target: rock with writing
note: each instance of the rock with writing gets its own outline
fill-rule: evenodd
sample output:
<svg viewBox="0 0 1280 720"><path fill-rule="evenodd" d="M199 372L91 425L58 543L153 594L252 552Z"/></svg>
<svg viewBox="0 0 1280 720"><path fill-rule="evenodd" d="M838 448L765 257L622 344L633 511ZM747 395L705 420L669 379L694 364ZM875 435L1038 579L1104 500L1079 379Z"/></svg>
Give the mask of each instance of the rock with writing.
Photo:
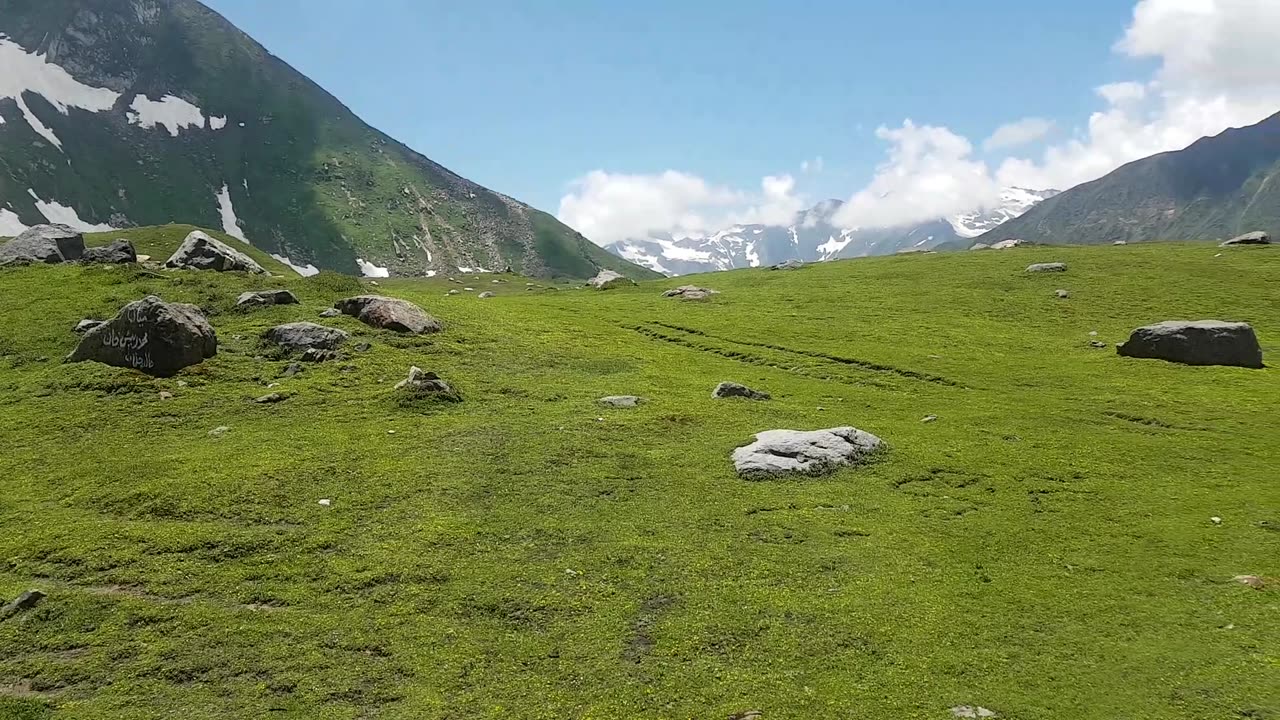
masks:
<svg viewBox="0 0 1280 720"><path fill-rule="evenodd" d="M374 295L366 295L348 298L335 303L335 308L347 315L354 317L369 326L401 333L418 334L426 334L438 332L443 329L442 323L414 304L400 299Z"/></svg>
<svg viewBox="0 0 1280 720"><path fill-rule="evenodd" d="M138 257L134 247L129 240L119 239L105 246L98 246L86 248L81 258L83 262L102 264L126 264L138 262Z"/></svg>
<svg viewBox="0 0 1280 720"><path fill-rule="evenodd" d="M118 367L132 368L157 377L171 377L184 367L198 364L217 354L217 336L198 307L189 304L167 303L154 295L125 306L116 317L86 332L75 350L67 358L68 362L95 361Z"/></svg>
<svg viewBox="0 0 1280 720"><path fill-rule="evenodd" d="M169 268L194 270L237 271L261 274L267 273L259 264L247 255L199 231L190 233L175 253L166 261L165 266Z"/></svg>
<svg viewBox="0 0 1280 720"><path fill-rule="evenodd" d="M83 235L69 227L64 225L38 225L27 230L12 240L0 246L0 265L41 263L52 264L78 260L83 256L85 249Z"/></svg>

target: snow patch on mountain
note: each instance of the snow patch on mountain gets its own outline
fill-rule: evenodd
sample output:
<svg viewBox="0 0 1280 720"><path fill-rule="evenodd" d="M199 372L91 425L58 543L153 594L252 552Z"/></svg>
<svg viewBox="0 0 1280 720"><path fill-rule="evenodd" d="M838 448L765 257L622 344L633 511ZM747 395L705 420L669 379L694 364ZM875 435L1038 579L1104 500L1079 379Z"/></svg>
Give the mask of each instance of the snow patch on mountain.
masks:
<svg viewBox="0 0 1280 720"><path fill-rule="evenodd" d="M158 101L152 101L145 95L137 95L131 105L132 112L127 113L129 122L150 130L158 125L165 126L171 136L178 137L181 130L188 128L203 128L205 124L204 114L200 108L182 99L172 95L165 95Z"/></svg>
<svg viewBox="0 0 1280 720"><path fill-rule="evenodd" d="M362 276L372 278L390 278L390 273L389 268L380 267L373 263L357 257L356 262L361 272Z"/></svg>
<svg viewBox="0 0 1280 720"><path fill-rule="evenodd" d="M320 270L312 264L300 265L294 262L287 256L271 253L271 257L294 270L295 272L304 277L310 277L318 274Z"/></svg>
<svg viewBox="0 0 1280 720"><path fill-rule="evenodd" d="M217 201L223 229L225 233L247 244L251 244L243 232L233 206L228 185L224 184L217 196Z"/></svg>
<svg viewBox="0 0 1280 720"><path fill-rule="evenodd" d="M227 124L227 117L223 116L224 117L209 116L209 125L210 129L216 131L225 128Z"/></svg>
<svg viewBox="0 0 1280 720"><path fill-rule="evenodd" d="M976 238L1006 222L1022 215L1041 202L1058 194L1057 190L1036 191L1023 188L1012 187L1001 190L999 203L994 206L955 216L947 219L961 238Z"/></svg>
<svg viewBox="0 0 1280 720"><path fill-rule="evenodd" d="M91 223L81 219L75 209L61 204L55 201L44 201L32 189L28 189L28 193L35 201L36 208L46 219L49 223L66 225L79 232L106 232L113 229L110 225Z"/></svg>
<svg viewBox="0 0 1280 720"><path fill-rule="evenodd" d="M0 237L14 237L29 229L13 211L4 208L0 208Z"/></svg>
<svg viewBox="0 0 1280 720"><path fill-rule="evenodd" d="M121 95L107 88L96 88L79 82L60 66L49 62L43 54L30 53L0 33L0 99L8 98L15 100L22 114L32 129L61 150L62 143L52 130L43 124L30 109L22 95L28 92L39 95L60 112L67 116L71 107L93 112L102 112L111 109Z"/></svg>

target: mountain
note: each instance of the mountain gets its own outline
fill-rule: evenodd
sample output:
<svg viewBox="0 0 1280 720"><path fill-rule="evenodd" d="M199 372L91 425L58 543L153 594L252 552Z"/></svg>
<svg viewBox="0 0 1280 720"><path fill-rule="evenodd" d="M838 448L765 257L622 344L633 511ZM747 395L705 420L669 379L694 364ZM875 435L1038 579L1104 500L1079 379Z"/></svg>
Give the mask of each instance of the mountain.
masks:
<svg viewBox="0 0 1280 720"><path fill-rule="evenodd" d="M1052 197L1058 192L1008 188L1003 190L998 204L949 218L941 218L913 225L888 228L842 228L832 219L844 204L838 200L827 200L797 215L791 224L784 226L754 225L736 225L709 235L674 236L660 232L646 238L620 241L607 246L608 250L627 260L655 271L671 276L775 264L794 258L808 262L928 250L940 247L967 247L975 237L1023 213L1046 198Z"/></svg>
<svg viewBox="0 0 1280 720"><path fill-rule="evenodd" d="M585 277L606 266L639 279L653 274L610 255L551 216L463 178L362 122L346 106L196 0L0 0L0 235L14 235L25 226L53 220L89 230L178 222L222 228L310 273L318 268L371 275L421 275L467 268L512 269L531 275Z"/></svg>
<svg viewBox="0 0 1280 720"><path fill-rule="evenodd" d="M1259 229L1280 234L1280 113L1256 125L1226 131L1217 136L1202 139L1183 150L1160 154L1130 163L1095 181L1081 185L1044 202L1022 216L982 236L978 241L988 243L1014 238L1043 243L1067 243L1076 244L1175 239L1220 239Z"/></svg>

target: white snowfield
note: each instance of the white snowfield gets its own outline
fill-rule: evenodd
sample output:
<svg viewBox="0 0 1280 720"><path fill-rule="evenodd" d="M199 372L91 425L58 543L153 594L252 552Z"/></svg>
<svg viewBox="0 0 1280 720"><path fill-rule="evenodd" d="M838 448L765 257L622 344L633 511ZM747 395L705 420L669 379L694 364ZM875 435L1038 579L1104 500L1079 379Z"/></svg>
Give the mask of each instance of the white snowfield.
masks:
<svg viewBox="0 0 1280 720"><path fill-rule="evenodd" d="M39 197L35 191L29 188L27 192L34 201L37 209L49 223L66 225L80 232L106 232L113 229L110 225L90 223L81 219L75 209L61 204L55 201L45 201ZM12 220L17 221L17 226L22 226L20 231L26 229L15 214Z"/></svg>
<svg viewBox="0 0 1280 720"><path fill-rule="evenodd" d="M158 101L150 100L146 95L137 95L131 105L132 111L127 114L130 123L150 130L158 125L164 126L173 137L178 137L181 130L189 128L204 128L206 119L200 108L178 97L171 95L165 95Z"/></svg>
<svg viewBox="0 0 1280 720"><path fill-rule="evenodd" d="M314 264L300 265L292 261L289 257L272 253L271 252L270 256L280 262L288 266L300 275L306 277L317 275L320 271Z"/></svg>
<svg viewBox="0 0 1280 720"><path fill-rule="evenodd" d="M61 150L62 141L34 115L23 96L27 92L39 95L65 116L72 107L92 112L103 112L111 109L121 95L107 88L95 88L79 82L62 68L47 61L43 55L28 52L5 36L0 36L0 98L14 99L22 114L32 129Z"/></svg>
<svg viewBox="0 0 1280 720"><path fill-rule="evenodd" d="M15 237L28 229L13 211L5 208L0 208L0 237Z"/></svg>
<svg viewBox="0 0 1280 720"><path fill-rule="evenodd" d="M388 268L380 267L370 262L367 262L363 259L357 258L356 262L363 276L373 278L390 278L390 272Z"/></svg>
<svg viewBox="0 0 1280 720"><path fill-rule="evenodd" d="M227 234L247 244L251 244L242 231L231 200L228 185L224 184L216 198L218 204L223 230Z"/></svg>

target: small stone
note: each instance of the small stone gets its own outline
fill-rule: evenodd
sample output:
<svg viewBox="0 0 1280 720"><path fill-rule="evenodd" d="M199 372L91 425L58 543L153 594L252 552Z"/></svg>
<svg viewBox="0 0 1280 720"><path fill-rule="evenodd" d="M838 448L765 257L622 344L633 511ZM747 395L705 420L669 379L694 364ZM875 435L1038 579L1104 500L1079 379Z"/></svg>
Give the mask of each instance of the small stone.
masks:
<svg viewBox="0 0 1280 720"><path fill-rule="evenodd" d="M495 293L491 292L483 292L478 295L478 299L487 299L495 297Z"/></svg>
<svg viewBox="0 0 1280 720"><path fill-rule="evenodd" d="M256 274L266 274L265 270L255 261L247 255L199 231L195 231L189 234L181 246L165 263L166 268L176 269L249 272Z"/></svg>
<svg viewBox="0 0 1280 720"><path fill-rule="evenodd" d="M1094 330L1096 331L1092 331L1088 334L1092 337L1095 337L1099 335L1098 331Z"/></svg>
<svg viewBox="0 0 1280 720"><path fill-rule="evenodd" d="M1096 349L1105 349L1109 347L1107 343L1096 341L1091 341L1089 344L1090 347Z"/></svg>
<svg viewBox="0 0 1280 720"><path fill-rule="evenodd" d="M373 295L364 295L345 299L335 303L335 308L347 315L351 316L372 327L407 334L427 334L441 331L443 327L441 322L416 305L402 299Z"/></svg>
<svg viewBox="0 0 1280 720"><path fill-rule="evenodd" d="M220 437L224 435L232 429L227 426L219 426L210 431L208 434L213 437Z"/></svg>
<svg viewBox="0 0 1280 720"><path fill-rule="evenodd" d="M617 408L634 408L644 403L644 399L636 396L609 396L598 399L598 403L604 405Z"/></svg>
<svg viewBox="0 0 1280 720"><path fill-rule="evenodd" d="M1070 292L1064 289L1059 289L1055 291L1056 297L1060 299L1068 299L1070 296Z"/></svg>
<svg viewBox="0 0 1280 720"><path fill-rule="evenodd" d="M276 305L299 304L298 298L291 292L284 289L263 291L251 291L243 293L238 297L236 305L240 308L262 307Z"/></svg>
<svg viewBox="0 0 1280 720"><path fill-rule="evenodd" d="M1263 590L1266 586L1264 579L1258 576L1252 575L1243 575L1232 578L1234 583L1235 582L1249 587L1256 590Z"/></svg>
<svg viewBox="0 0 1280 720"><path fill-rule="evenodd" d="M387 433L393 435L397 433L397 431L393 429L392 430L388 430Z"/></svg>
<svg viewBox="0 0 1280 720"><path fill-rule="evenodd" d="M330 318L339 316L343 313L335 308L327 308L318 315L323 318Z"/></svg>
<svg viewBox="0 0 1280 720"><path fill-rule="evenodd" d="M326 498L327 499L320 499L318 502L319 505L325 507L330 507L332 503L331 500Z"/></svg>
<svg viewBox="0 0 1280 720"><path fill-rule="evenodd" d="M1026 273L1060 273L1068 271L1065 263L1054 262L1056 263L1038 263L1030 265L1026 268Z"/></svg>
<svg viewBox="0 0 1280 720"><path fill-rule="evenodd" d="M48 596L40 590L33 589L25 592L20 595L15 599L0 609L0 620L1 620L23 611L32 609Z"/></svg>
<svg viewBox="0 0 1280 720"><path fill-rule="evenodd" d="M1210 521L1215 525L1221 525L1223 521L1221 517L1215 516L1210 518Z"/></svg>
<svg viewBox="0 0 1280 720"><path fill-rule="evenodd" d="M744 398L752 400L769 400L771 397L768 393L755 390L741 384L733 382L726 381L721 383L713 390L712 397L716 399L737 398Z"/></svg>
<svg viewBox="0 0 1280 720"><path fill-rule="evenodd" d="M1122 240L1118 240L1111 243L1115 246L1120 246L1127 245L1127 241Z"/></svg>
<svg viewBox="0 0 1280 720"><path fill-rule="evenodd" d="M928 415L922 419L922 423L932 423L938 421L938 416L934 415Z"/></svg>
<svg viewBox="0 0 1280 720"><path fill-rule="evenodd" d="M189 386L188 382L184 380L181 380L177 381L176 386L180 388L184 388Z"/></svg>
<svg viewBox="0 0 1280 720"><path fill-rule="evenodd" d="M372 347L370 343L360 343L355 346L354 349L357 352L362 352L360 353L368 352Z"/></svg>
<svg viewBox="0 0 1280 720"><path fill-rule="evenodd" d="M993 718L998 716L995 712L983 707L963 706L949 708L953 716L957 718L963 718L967 719L976 718Z"/></svg>
<svg viewBox="0 0 1280 720"><path fill-rule="evenodd" d="M763 712L756 710L751 710L733 714L729 716L729 720L763 720Z"/></svg>
<svg viewBox="0 0 1280 720"><path fill-rule="evenodd" d="M491 281L493 285L494 284L499 284L503 281L496 279L495 279Z"/></svg>
<svg viewBox="0 0 1280 720"><path fill-rule="evenodd" d="M748 480L765 480L792 474L816 476L832 472L841 467L863 465L884 448L884 443L880 438L852 427L839 427L815 431L773 430L757 433L754 442L733 451L732 458L738 475Z"/></svg>
<svg viewBox="0 0 1280 720"><path fill-rule="evenodd" d="M293 362L286 367L282 373L282 377L293 377L303 372L305 368L300 362Z"/></svg>
<svg viewBox="0 0 1280 720"><path fill-rule="evenodd" d="M447 294L447 295L452 296L460 294L460 291L455 288L456 289L450 289Z"/></svg>
<svg viewBox="0 0 1280 720"><path fill-rule="evenodd" d="M462 289L466 292L474 292L475 290L474 288L470 287L465 287Z"/></svg>
<svg viewBox="0 0 1280 720"><path fill-rule="evenodd" d="M161 391L159 394L159 399L163 401L168 400L172 400L175 396L171 393L166 391Z"/></svg>
<svg viewBox="0 0 1280 720"><path fill-rule="evenodd" d="M279 393L270 393L270 394L259 397L254 400L255 403L260 404L275 404L283 401L287 398Z"/></svg>

